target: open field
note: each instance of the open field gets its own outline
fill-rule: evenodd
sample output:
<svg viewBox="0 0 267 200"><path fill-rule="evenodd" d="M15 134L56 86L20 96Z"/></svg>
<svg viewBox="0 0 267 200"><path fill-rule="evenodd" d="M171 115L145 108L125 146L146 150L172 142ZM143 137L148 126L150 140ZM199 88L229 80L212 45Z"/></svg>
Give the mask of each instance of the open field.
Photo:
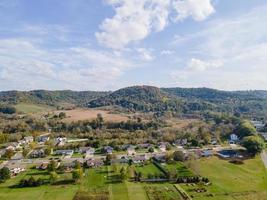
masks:
<svg viewBox="0 0 267 200"><path fill-rule="evenodd" d="M100 113L103 117L105 121L112 121L117 122L126 121L129 119L126 115L120 114L110 114L109 111L107 111L96 109L75 109L73 110L64 110L56 111L57 114L61 112L65 112L67 116L68 117L63 120L68 122L82 120L92 120L96 118L98 113Z"/></svg>
<svg viewBox="0 0 267 200"><path fill-rule="evenodd" d="M137 172L141 172L143 176L143 177L147 178L149 174L155 175L153 174L163 175L163 174L155 165L151 163L152 164L148 164L143 166L136 166L135 168Z"/></svg>
<svg viewBox="0 0 267 200"><path fill-rule="evenodd" d="M169 171L174 171L175 169L178 173L178 176L181 177L194 176L194 173L189 170L183 163L177 162L176 163L163 165L161 165Z"/></svg>
<svg viewBox="0 0 267 200"><path fill-rule="evenodd" d="M227 161L218 159L217 157L211 157L213 158L203 159L200 162L200 171L201 175L207 177L212 181L212 185L205 188L208 190L206 193L197 193L192 190L196 189L199 186L193 186L183 185L183 188L190 194L194 196L194 199L199 200L213 199L220 200L267 200L267 172L263 165L263 164L259 157L257 157L254 159L246 160L244 164L238 165L232 164ZM211 194L215 197L207 197L207 194Z"/></svg>
<svg viewBox="0 0 267 200"><path fill-rule="evenodd" d="M78 188L78 185L69 184L67 185L44 185L39 187L23 188L10 188L8 187L13 186L16 184L23 178L28 178L33 175L33 176L37 178L39 177L46 178L48 177L48 175L42 172L40 173L39 171L35 170L30 170L30 171L22 173L16 177L9 180L6 183L0 184L0 199L7 200L62 200L72 200ZM71 178L71 174L64 174L62 175L61 175L60 179Z"/></svg>
<svg viewBox="0 0 267 200"><path fill-rule="evenodd" d="M30 104L24 103L20 103L16 105L15 104L15 108L18 110L16 111L27 114L34 113L42 112L52 110L52 108L48 106L44 105Z"/></svg>

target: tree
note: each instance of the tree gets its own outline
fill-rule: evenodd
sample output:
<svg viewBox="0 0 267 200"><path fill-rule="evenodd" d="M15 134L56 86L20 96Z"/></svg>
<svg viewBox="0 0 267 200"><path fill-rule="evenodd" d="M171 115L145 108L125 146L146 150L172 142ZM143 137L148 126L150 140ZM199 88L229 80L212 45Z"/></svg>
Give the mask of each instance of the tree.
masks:
<svg viewBox="0 0 267 200"><path fill-rule="evenodd" d="M149 153L153 153L154 152L154 148L152 147L151 146L148 150Z"/></svg>
<svg viewBox="0 0 267 200"><path fill-rule="evenodd" d="M0 182L4 182L10 178L11 176L10 170L6 167L2 167L4 168L0 169Z"/></svg>
<svg viewBox="0 0 267 200"><path fill-rule="evenodd" d="M66 113L64 112L60 112L58 116L60 119L66 118Z"/></svg>
<svg viewBox="0 0 267 200"><path fill-rule="evenodd" d="M182 151L178 150L179 151L175 151L173 154L173 159L176 161L184 161L185 159L184 153Z"/></svg>
<svg viewBox="0 0 267 200"><path fill-rule="evenodd" d="M53 160L51 161L50 162L47 167L47 169L50 173L51 172L55 171L57 166L57 162Z"/></svg>
<svg viewBox="0 0 267 200"><path fill-rule="evenodd" d="M22 154L25 159L28 154L29 152L29 149L25 148L24 147Z"/></svg>
<svg viewBox="0 0 267 200"><path fill-rule="evenodd" d="M58 174L54 171L51 171L50 174L50 179L49 177L50 183L55 183L58 178Z"/></svg>
<svg viewBox="0 0 267 200"><path fill-rule="evenodd" d="M254 135L256 136L250 136L244 137L241 143L247 150L250 153L254 156L258 153L262 152L262 151L264 148L264 142L261 137Z"/></svg>
<svg viewBox="0 0 267 200"><path fill-rule="evenodd" d="M127 175L126 171L124 167L122 167L120 171L120 177L122 181L125 181L127 177Z"/></svg>
<svg viewBox="0 0 267 200"><path fill-rule="evenodd" d="M73 180L77 183L80 179L81 181L82 175L83 177L83 173L82 169L75 169L77 170L73 170L72 172L72 176Z"/></svg>
<svg viewBox="0 0 267 200"><path fill-rule="evenodd" d="M7 159L11 159L11 157L16 153L11 149L7 149L4 155L4 157L9 158Z"/></svg>
<svg viewBox="0 0 267 200"><path fill-rule="evenodd" d="M256 129L255 128L249 121L245 120L241 122L237 128L237 130L236 131L240 138L242 138L248 136L254 135L256 133Z"/></svg>

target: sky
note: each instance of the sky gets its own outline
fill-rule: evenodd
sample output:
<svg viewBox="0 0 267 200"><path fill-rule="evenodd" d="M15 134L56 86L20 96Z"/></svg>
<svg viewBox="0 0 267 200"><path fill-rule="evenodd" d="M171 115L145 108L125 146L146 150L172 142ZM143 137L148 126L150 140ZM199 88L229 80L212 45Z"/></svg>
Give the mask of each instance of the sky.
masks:
<svg viewBox="0 0 267 200"><path fill-rule="evenodd" d="M33 90L37 89L60 90L66 89L75 90L114 90L124 87L136 85L151 85L159 87L206 87L224 90L238 90L267 89L267 0L139 0L0 0L0 90Z"/></svg>

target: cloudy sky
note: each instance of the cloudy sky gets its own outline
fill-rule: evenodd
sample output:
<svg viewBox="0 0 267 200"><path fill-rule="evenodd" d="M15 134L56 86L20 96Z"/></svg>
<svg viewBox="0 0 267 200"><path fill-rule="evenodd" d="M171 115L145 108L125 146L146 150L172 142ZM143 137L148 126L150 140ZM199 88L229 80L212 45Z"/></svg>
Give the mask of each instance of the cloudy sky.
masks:
<svg viewBox="0 0 267 200"><path fill-rule="evenodd" d="M112 90L131 85L151 85L163 87L207 87L228 90L267 89L267 0L261 0L98 0L0 0L0 90L64 89L81 90Z"/></svg>

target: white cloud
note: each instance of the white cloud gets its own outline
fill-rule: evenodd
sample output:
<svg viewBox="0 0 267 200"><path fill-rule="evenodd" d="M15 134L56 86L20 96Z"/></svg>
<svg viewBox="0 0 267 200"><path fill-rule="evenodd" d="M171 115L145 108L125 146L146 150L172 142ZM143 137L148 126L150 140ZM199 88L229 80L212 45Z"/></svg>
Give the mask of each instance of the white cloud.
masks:
<svg viewBox="0 0 267 200"><path fill-rule="evenodd" d="M170 50L163 50L159 53L162 55L172 55L174 52Z"/></svg>
<svg viewBox="0 0 267 200"><path fill-rule="evenodd" d="M193 58L192 58L188 64L187 67L187 69L194 71L204 71L209 70L216 69L220 68L223 64L223 61L221 60L216 60L204 61L199 59Z"/></svg>
<svg viewBox="0 0 267 200"><path fill-rule="evenodd" d="M136 66L131 60L124 58L124 55L117 55L111 52L103 51L82 47L78 47L59 49L46 49L24 39L1 39L0 44L0 89L32 89L41 88L46 89L53 88L62 89L66 88L71 89L89 89L87 88L95 89L104 88L119 77L127 70Z"/></svg>
<svg viewBox="0 0 267 200"><path fill-rule="evenodd" d="M177 15L176 20L177 21L184 19L190 16L192 16L194 20L200 21L205 19L215 11L209 0L157 0L106 0L107 4L113 6L115 13L113 17L105 19L100 26L101 32L96 32L96 37L99 43L107 47L115 49L122 49L130 43L142 40L153 32L162 31L170 22L170 17L173 13Z"/></svg>
<svg viewBox="0 0 267 200"><path fill-rule="evenodd" d="M154 59L152 55L151 50L150 50L143 48L137 48L136 50L140 55L141 59L143 59L145 61L152 61Z"/></svg>
<svg viewBox="0 0 267 200"><path fill-rule="evenodd" d="M199 21L205 20L206 18L215 12L215 10L213 6L212 5L210 0L174 0L173 2L173 6L175 10L176 10L178 14L175 19L176 21L180 21L185 19L186 18L191 16L194 20Z"/></svg>

